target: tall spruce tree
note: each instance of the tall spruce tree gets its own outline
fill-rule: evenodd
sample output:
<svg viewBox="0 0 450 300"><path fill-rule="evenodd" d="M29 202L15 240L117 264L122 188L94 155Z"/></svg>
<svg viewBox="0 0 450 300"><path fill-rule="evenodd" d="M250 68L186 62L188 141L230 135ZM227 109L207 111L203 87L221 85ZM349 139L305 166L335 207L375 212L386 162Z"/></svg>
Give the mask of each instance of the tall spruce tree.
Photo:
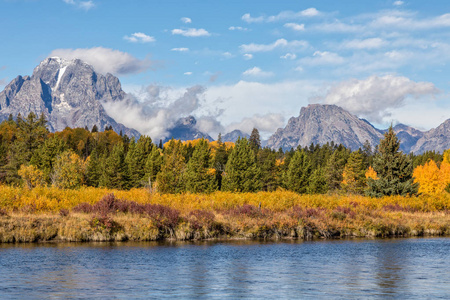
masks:
<svg viewBox="0 0 450 300"><path fill-rule="evenodd" d="M67 150L67 146L65 142L55 134L52 137L44 141L34 153L30 161L30 163L36 167L43 172L44 179L47 183L51 183L51 175L53 171L54 166L58 156Z"/></svg>
<svg viewBox="0 0 450 300"><path fill-rule="evenodd" d="M418 184L413 183L413 179L412 175L413 171L413 165L410 158L402 152L399 151L400 143L391 125L378 146L376 154L373 161L373 168L377 173L378 179L377 180L370 178L368 180L368 187L367 195L374 197L381 197L387 195L415 195L418 191Z"/></svg>
<svg viewBox="0 0 450 300"><path fill-rule="evenodd" d="M102 167L103 171L99 181L100 186L109 188L124 189L128 187L128 181L125 160L124 146L123 143L119 143L114 146L112 151L108 157L103 161L103 165Z"/></svg>
<svg viewBox="0 0 450 300"><path fill-rule="evenodd" d="M211 151L208 143L205 139L201 139L194 148L194 151L187 165L185 174L186 190L195 193L201 193L205 192L208 193L216 190L217 186L214 169L212 169L212 164Z"/></svg>
<svg viewBox="0 0 450 300"><path fill-rule="evenodd" d="M305 150L297 150L291 160L287 172L287 186L289 190L299 193L307 193L310 182L310 178L312 171L311 166L311 162Z"/></svg>
<svg viewBox="0 0 450 300"><path fill-rule="evenodd" d="M343 173L343 180L341 184L343 190L349 193L359 194L363 193L366 186L366 179L365 175L366 169L364 161L364 155L359 151L353 151L350 155L346 165L345 165Z"/></svg>
<svg viewBox="0 0 450 300"><path fill-rule="evenodd" d="M261 147L261 142L260 135L258 129L254 128L253 129L249 138L249 142L252 148L255 152L256 153Z"/></svg>
<svg viewBox="0 0 450 300"><path fill-rule="evenodd" d="M246 138L238 138L226 164L224 175L222 181L222 190L226 191L241 192L251 192L258 191L261 185L260 178L260 170L256 162L255 155L253 150L249 142Z"/></svg>
<svg viewBox="0 0 450 300"><path fill-rule="evenodd" d="M144 171L144 178L147 182L147 185L151 188L152 186L156 181L157 174L160 172L163 161L163 156L161 152L162 151L159 147L153 146L150 153L147 157L145 162Z"/></svg>

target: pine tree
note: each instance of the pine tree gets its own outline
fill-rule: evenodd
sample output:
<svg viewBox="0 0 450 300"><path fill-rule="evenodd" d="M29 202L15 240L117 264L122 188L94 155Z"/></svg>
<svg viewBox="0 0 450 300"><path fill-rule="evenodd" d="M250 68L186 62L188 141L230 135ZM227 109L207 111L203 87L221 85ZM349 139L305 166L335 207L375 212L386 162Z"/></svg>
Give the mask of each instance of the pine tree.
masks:
<svg viewBox="0 0 450 300"><path fill-rule="evenodd" d="M112 151L110 155L105 159L102 167L103 171L100 180L99 185L105 187L110 188L123 189L128 187L128 181L126 169L124 148L123 144L119 143L114 146Z"/></svg>
<svg viewBox="0 0 450 300"><path fill-rule="evenodd" d="M310 178L310 182L308 188L308 193L313 194L323 194L327 193L328 189L328 186L324 170L324 168L318 167L312 173Z"/></svg>
<svg viewBox="0 0 450 300"><path fill-rule="evenodd" d="M67 150L67 146L65 142L55 134L52 137L44 141L44 143L34 152L30 162L33 165L43 172L44 180L49 184L51 180L51 175L53 171L54 166L58 156Z"/></svg>
<svg viewBox="0 0 450 300"><path fill-rule="evenodd" d="M163 161L163 156L161 152L161 149L155 146L153 146L150 153L147 157L145 162L144 171L144 179L149 183L147 184L151 187L152 184L156 182L156 178L158 173L160 172Z"/></svg>
<svg viewBox="0 0 450 300"><path fill-rule="evenodd" d="M304 150L297 150L291 160L288 168L287 175L287 185L288 189L298 193L304 193L308 192L308 187L310 183L310 176L312 171L311 167L311 163L309 158Z"/></svg>
<svg viewBox="0 0 450 300"><path fill-rule="evenodd" d="M208 143L205 139L201 139L199 143L195 147L194 151L191 158L187 164L185 175L186 190L195 193L201 193L205 192L208 193L214 191L217 187L217 183L215 179L215 171L212 167L212 162L211 151Z"/></svg>
<svg viewBox="0 0 450 300"><path fill-rule="evenodd" d="M340 189L343 179L342 175L349 156L350 156L350 151L341 145L331 154L329 159L325 168L325 175L327 180L327 184L330 191L335 191Z"/></svg>
<svg viewBox="0 0 450 300"><path fill-rule="evenodd" d="M277 153L268 148L264 148L259 150L257 160L259 166L261 170L261 189L264 191L272 191L276 190L278 186L280 169L276 162L277 158Z"/></svg>
<svg viewBox="0 0 450 300"><path fill-rule="evenodd" d="M258 191L261 185L260 180L260 171L255 159L255 155L251 146L246 138L238 138L227 162L222 182L222 190L226 191L241 192L251 192Z"/></svg>
<svg viewBox="0 0 450 300"><path fill-rule="evenodd" d="M103 172L102 167L102 158L97 150L96 146L91 153L87 160L86 173L86 184L89 186L98 187L100 182L100 178ZM106 159L106 157L103 158L104 159Z"/></svg>
<svg viewBox="0 0 450 300"><path fill-rule="evenodd" d="M255 152L255 153L261 148L261 144L260 135L258 129L254 128L253 129L249 138L249 142L252 148Z"/></svg>
<svg viewBox="0 0 450 300"><path fill-rule="evenodd" d="M378 150L374 158L373 167L379 179L376 180L369 178L368 181L369 188L367 192L368 195L374 197L381 197L387 195L413 195L417 194L418 188L418 183L413 183L413 179L412 175L413 171L412 163L409 157L399 150L400 146L400 143L391 125L389 129L385 134L383 138L378 146Z"/></svg>
<svg viewBox="0 0 450 300"><path fill-rule="evenodd" d="M218 142L218 146L215 150L213 162L214 167L216 176L216 180L218 185L218 189L221 190L222 186L222 181L223 177L222 177L225 171L225 167L228 160L229 152L227 149L226 144L222 142L221 134L219 134L217 142Z"/></svg>
<svg viewBox="0 0 450 300"><path fill-rule="evenodd" d="M185 190L184 174L185 168L185 159L184 148L181 141L175 141L173 138L164 149L163 163L161 167L161 172L157 176L158 190L163 193L179 193Z"/></svg>

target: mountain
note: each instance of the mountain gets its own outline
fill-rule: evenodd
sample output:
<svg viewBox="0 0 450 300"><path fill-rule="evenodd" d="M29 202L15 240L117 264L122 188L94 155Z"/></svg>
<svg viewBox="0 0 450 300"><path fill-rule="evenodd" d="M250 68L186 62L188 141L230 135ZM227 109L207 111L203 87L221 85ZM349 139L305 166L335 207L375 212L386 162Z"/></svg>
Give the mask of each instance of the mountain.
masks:
<svg viewBox="0 0 450 300"><path fill-rule="evenodd" d="M195 128L197 121L193 116L187 116L189 117L179 119L173 128L169 130L169 135L166 141L172 139L170 138L178 139L183 141L188 140L192 140L202 138L208 139L210 141L215 141L209 135L201 132Z"/></svg>
<svg viewBox="0 0 450 300"><path fill-rule="evenodd" d="M436 128L430 130L424 133L422 137L418 139L414 146L411 147L411 152L418 154L424 153L426 151L438 151L442 154L444 150L450 149L450 118Z"/></svg>
<svg viewBox="0 0 450 300"><path fill-rule="evenodd" d="M336 144L342 144L347 147L355 150L363 146L367 140L373 146L377 145L382 137L382 133L365 120L360 119L341 108L335 105L312 104L302 108L298 117L292 117L284 129L279 128L268 140L267 146L273 149L278 149L281 147L284 151L299 146L308 146L312 143L317 144L325 144L332 141Z"/></svg>
<svg viewBox="0 0 450 300"><path fill-rule="evenodd" d="M130 136L139 137L140 133L117 122L107 114L103 107L101 102L114 101L121 101L126 97L117 78L109 73L104 76L94 71L93 67L77 59L73 60L66 60L56 57L44 59L34 70L32 76L18 76L8 84L0 94L0 121L6 119L11 113L15 118L19 113L25 117L31 112L35 112L38 116L42 113L47 117L49 131L60 131L67 127L86 127L90 129L95 125L101 130L110 125L117 132L122 132Z"/></svg>
<svg viewBox="0 0 450 300"><path fill-rule="evenodd" d="M412 127L402 124L397 124L397 125L393 127L393 129L400 141L400 148L403 152L408 153L412 150L410 149L415 146L418 140L424 136L424 133Z"/></svg>
<svg viewBox="0 0 450 300"><path fill-rule="evenodd" d="M222 141L225 142L236 142L239 137L248 139L250 136L250 135L245 133L240 130L236 129L222 136Z"/></svg>

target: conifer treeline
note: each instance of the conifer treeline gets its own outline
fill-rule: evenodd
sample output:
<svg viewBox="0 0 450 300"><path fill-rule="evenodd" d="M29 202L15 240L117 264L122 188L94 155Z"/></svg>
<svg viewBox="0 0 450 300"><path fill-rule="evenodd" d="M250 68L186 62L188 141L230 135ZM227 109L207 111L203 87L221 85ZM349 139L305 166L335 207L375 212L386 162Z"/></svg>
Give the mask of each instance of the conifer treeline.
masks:
<svg viewBox="0 0 450 300"><path fill-rule="evenodd" d="M185 142L171 140L162 147L155 145L150 137L142 136L137 140L116 133L109 128L100 133L96 125L91 131L86 128L67 128L60 132L48 133L44 116L38 117L31 112L25 119L19 115L15 121L12 117L0 124L0 181L7 184L35 186L39 184L53 185L62 188L75 188L83 185L121 189L144 187L155 189L163 193L178 193L186 191L196 193L212 192L217 190L243 192L272 191L282 188L301 193L324 193L340 191L359 194L367 193L372 196L416 194L418 186L412 180L413 168L432 159L438 164L442 161L442 154L430 152L417 156L412 154L406 155L399 151L399 142L392 129L388 131L378 147L374 150L367 141L362 149L353 152L343 146L330 143L294 149L286 152L262 148L258 131L254 129L249 139L239 139L235 144L222 142L221 138L211 143L204 139Z"/></svg>

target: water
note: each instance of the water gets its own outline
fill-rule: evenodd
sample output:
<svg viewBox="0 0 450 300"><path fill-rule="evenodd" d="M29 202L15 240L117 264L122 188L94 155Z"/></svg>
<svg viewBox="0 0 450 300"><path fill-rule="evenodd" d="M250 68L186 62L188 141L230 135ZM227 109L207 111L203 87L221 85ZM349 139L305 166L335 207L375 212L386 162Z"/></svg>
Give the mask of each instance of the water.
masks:
<svg viewBox="0 0 450 300"><path fill-rule="evenodd" d="M420 239L355 240L275 242L249 242L243 241L223 242L177 243L112 243L0 245L0 299L55 299L92 298L112 299L139 298L150 299L173 298L218 299L229 298L270 299L327 298L331 299L392 298L405 299L450 298L450 238L424 238Z"/></svg>

